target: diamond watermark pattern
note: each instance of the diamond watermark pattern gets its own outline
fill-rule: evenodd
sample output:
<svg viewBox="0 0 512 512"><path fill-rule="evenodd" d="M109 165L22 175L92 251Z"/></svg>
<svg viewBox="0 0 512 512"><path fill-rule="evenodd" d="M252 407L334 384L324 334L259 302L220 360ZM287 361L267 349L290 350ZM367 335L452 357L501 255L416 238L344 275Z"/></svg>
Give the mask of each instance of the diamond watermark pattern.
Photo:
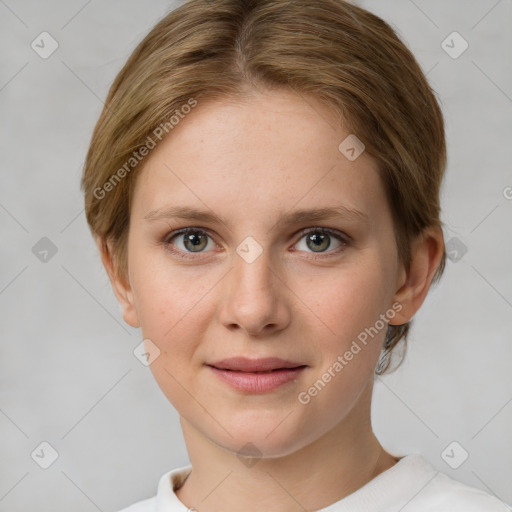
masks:
<svg viewBox="0 0 512 512"><path fill-rule="evenodd" d="M352 161L356 160L365 150L365 146L363 142L354 134L350 134L342 141L338 147L339 151L349 160Z"/></svg>
<svg viewBox="0 0 512 512"><path fill-rule="evenodd" d="M161 352L157 345L153 343L150 339L144 339L134 350L133 352L136 358L145 366L149 366L159 357Z"/></svg>
<svg viewBox="0 0 512 512"><path fill-rule="evenodd" d="M248 442L236 453L241 462L248 467L252 467L261 459L262 453L252 442Z"/></svg>
<svg viewBox="0 0 512 512"><path fill-rule="evenodd" d="M443 450L441 454L441 458L453 469L457 469L469 458L469 454L457 441L453 441Z"/></svg>
<svg viewBox="0 0 512 512"><path fill-rule="evenodd" d="M32 253L43 263L47 263L57 253L58 249L56 245L47 237L42 237L32 248Z"/></svg>
<svg viewBox="0 0 512 512"><path fill-rule="evenodd" d="M59 45L57 41L47 32L43 31L31 42L31 47L42 59L46 59L50 57L57 49Z"/></svg>
<svg viewBox="0 0 512 512"><path fill-rule="evenodd" d="M244 239L238 246L236 251L247 263L251 263L255 261L263 251L262 247L253 237L249 236Z"/></svg>
<svg viewBox="0 0 512 512"><path fill-rule="evenodd" d="M43 441L35 448L31 454L32 459L43 469L49 468L57 459L59 455L57 451L47 442Z"/></svg>
<svg viewBox="0 0 512 512"><path fill-rule="evenodd" d="M451 33L442 41L441 46L444 51L453 59L457 59L466 51L469 46L468 42L463 38L461 34L456 31Z"/></svg>
<svg viewBox="0 0 512 512"><path fill-rule="evenodd" d="M449 259L455 263L459 261L468 251L467 247L460 239L456 237L452 237L446 244L445 248L448 259Z"/></svg>

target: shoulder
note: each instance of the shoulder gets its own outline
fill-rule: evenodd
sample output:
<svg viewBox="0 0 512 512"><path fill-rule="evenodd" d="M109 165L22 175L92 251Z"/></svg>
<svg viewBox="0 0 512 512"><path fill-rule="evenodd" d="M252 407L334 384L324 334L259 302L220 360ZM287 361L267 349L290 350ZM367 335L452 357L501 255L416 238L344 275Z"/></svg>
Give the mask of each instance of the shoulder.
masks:
<svg viewBox="0 0 512 512"><path fill-rule="evenodd" d="M411 458L417 467L421 467L423 471L417 471L418 481L421 485L416 487L415 491L408 501L405 510L413 512L511 512L512 508L493 496L480 489L471 486L454 479L443 473L435 470L423 457L416 455Z"/></svg>
<svg viewBox="0 0 512 512"><path fill-rule="evenodd" d="M512 509L495 497L477 488L459 482L442 473L437 473L425 491L424 501L418 496L418 506L423 501L427 507L424 509L433 512L456 512L460 511L469 512L510 512Z"/></svg>
<svg viewBox="0 0 512 512"><path fill-rule="evenodd" d="M191 465L176 468L162 475L158 483L157 495L137 502L117 512L156 512L162 510L168 511L181 509L183 505L178 499L175 493L175 489L178 489L183 483L191 472Z"/></svg>
<svg viewBox="0 0 512 512"><path fill-rule="evenodd" d="M149 498L135 503L117 512L156 512L156 495L155 497Z"/></svg>

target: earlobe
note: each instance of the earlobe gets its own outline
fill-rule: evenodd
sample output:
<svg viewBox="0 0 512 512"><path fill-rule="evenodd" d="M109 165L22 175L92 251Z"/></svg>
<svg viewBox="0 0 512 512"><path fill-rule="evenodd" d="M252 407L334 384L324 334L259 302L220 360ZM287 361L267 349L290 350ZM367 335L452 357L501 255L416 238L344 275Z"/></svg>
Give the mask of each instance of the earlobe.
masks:
<svg viewBox="0 0 512 512"><path fill-rule="evenodd" d="M403 269L400 284L393 300L402 306L401 310L390 322L391 325L401 325L411 320L424 301L432 283L433 278L442 258L444 251L444 241L442 229L439 227L432 227L426 229L413 243L411 249L411 262L409 270L407 272Z"/></svg>
<svg viewBox="0 0 512 512"><path fill-rule="evenodd" d="M115 257L115 253L110 243L96 238L96 242L99 249L102 262L107 272L115 295L121 307L124 320L129 325L136 328L141 326L140 324L135 306L132 289L127 276L120 275L116 266Z"/></svg>

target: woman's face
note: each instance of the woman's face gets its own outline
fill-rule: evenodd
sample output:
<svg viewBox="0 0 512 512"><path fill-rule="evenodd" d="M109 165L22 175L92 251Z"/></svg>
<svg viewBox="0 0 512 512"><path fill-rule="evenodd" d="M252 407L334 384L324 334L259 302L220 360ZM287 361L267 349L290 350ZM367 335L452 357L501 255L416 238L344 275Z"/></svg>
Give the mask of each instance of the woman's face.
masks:
<svg viewBox="0 0 512 512"><path fill-rule="evenodd" d="M225 100L198 104L149 155L136 184L132 206L128 246L129 284L123 306L125 320L133 326L140 326L149 352L157 355L150 367L161 389L189 425L213 443L235 453L249 442L268 457L288 454L316 440L347 418L368 394L386 331L383 320L388 320L404 274L398 262L391 215L374 160L366 153L350 152L351 138L338 148L349 135L320 103L286 92L261 92L240 102ZM263 374L256 371L281 367L287 363L254 361L264 358L280 358L296 369L283 369ZM245 366L218 362L235 356L250 359ZM189 227L188 235L176 232Z"/></svg>

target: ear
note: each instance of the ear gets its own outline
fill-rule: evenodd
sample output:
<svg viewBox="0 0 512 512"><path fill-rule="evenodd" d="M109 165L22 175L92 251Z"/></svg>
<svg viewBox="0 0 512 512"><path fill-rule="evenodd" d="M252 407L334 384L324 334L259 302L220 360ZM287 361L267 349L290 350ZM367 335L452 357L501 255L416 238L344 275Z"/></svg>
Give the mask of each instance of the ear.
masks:
<svg viewBox="0 0 512 512"><path fill-rule="evenodd" d="M97 238L96 242L99 249L102 262L106 270L118 301L121 306L123 317L126 323L135 328L140 327L140 323L138 317L133 298L133 293L129 282L129 278L121 275L117 266L113 249L111 243L102 239Z"/></svg>
<svg viewBox="0 0 512 512"><path fill-rule="evenodd" d="M444 253L444 239L442 229L438 226L427 228L413 243L411 249L411 262L409 270L402 269L400 280L397 284L397 290L393 300L402 305L402 308L389 323L392 325L401 325L411 320L411 319L421 306L425 299L431 285L434 276Z"/></svg>

